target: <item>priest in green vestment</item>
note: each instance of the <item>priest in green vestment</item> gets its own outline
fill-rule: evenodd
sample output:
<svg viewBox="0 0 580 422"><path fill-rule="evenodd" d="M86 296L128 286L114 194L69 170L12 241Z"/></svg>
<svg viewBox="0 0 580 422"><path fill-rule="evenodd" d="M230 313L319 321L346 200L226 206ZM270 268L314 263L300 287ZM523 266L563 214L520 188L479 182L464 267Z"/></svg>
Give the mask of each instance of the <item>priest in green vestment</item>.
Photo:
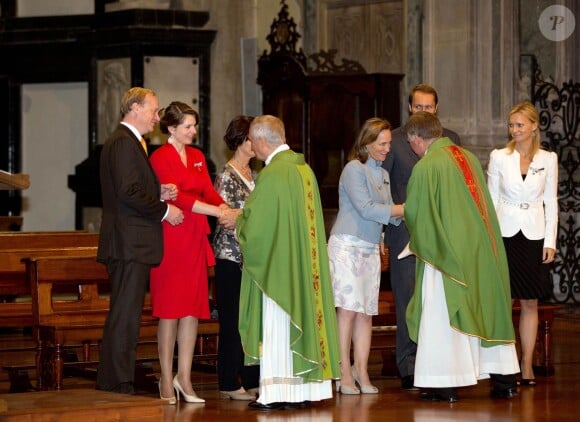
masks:
<svg viewBox="0 0 580 422"><path fill-rule="evenodd" d="M422 111L410 117L405 128L411 148L421 158L414 168L408 184L405 208L405 220L410 234L409 251L417 257L415 291L407 309L407 323L411 338L418 346L415 370L415 386L431 389L422 392L423 398L434 400L457 401L455 387L473 385L480 379L492 377L492 397L511 398L516 394L516 374L519 370L515 348L515 336L512 319L509 277L506 257L499 226L480 163L474 155L442 136L442 128L437 116Z"/></svg>
<svg viewBox="0 0 580 422"><path fill-rule="evenodd" d="M301 406L303 402L316 401L332 397L331 379L340 378L337 327L330 276L322 208L315 176L302 155L291 151L285 141L284 125L280 119L269 115L256 117L250 126L249 137L257 158L266 163L257 178L255 188L246 201L243 212L238 218L236 228L243 258L242 281L240 299L239 327L246 364L260 364L260 381L259 398L251 407L265 410L281 406Z"/></svg>

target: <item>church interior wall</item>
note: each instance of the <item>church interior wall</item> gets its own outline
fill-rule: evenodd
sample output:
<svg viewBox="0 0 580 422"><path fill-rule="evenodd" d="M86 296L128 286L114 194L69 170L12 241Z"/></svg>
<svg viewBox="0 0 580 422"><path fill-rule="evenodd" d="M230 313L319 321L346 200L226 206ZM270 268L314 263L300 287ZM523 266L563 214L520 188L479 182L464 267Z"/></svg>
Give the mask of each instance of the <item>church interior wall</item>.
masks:
<svg viewBox="0 0 580 422"><path fill-rule="evenodd" d="M445 126L457 131L465 141L465 145L475 153L485 166L490 149L503 144L506 140L505 115L515 100L521 98L519 53L535 55L544 74L561 80L578 79L578 55L570 53L578 50L578 32L563 45L546 40L537 29L538 14L553 1L539 0L530 8L527 0L493 0L484 2L473 0L285 0L302 36L301 44L308 54L318 50L336 48L339 56L358 61L370 72L388 72L405 74L402 84L402 117L407 113L406 99L409 88L421 81L435 86L440 95L440 117ZM245 98L253 70L247 66L253 52L255 61L268 47L266 36L280 8L280 0L180 0L122 0L106 4L108 8L179 8L209 11L210 19L204 28L218 30L211 48L211 77L210 156L219 171L230 156L222 139L227 124L234 116L256 108L249 107ZM17 10L27 16L73 13L94 13L94 0L17 0ZM53 133L47 128L35 128L34 151L41 155L59 143L49 137L69 137L76 142L84 143L78 162L87 156L86 130L67 118L75 133ZM34 105L52 111L51 102L61 94L76 96L71 101L80 105L74 110L78 117L87 106L82 105L86 87L55 84L53 95L36 97ZM63 179L63 190L51 192L51 186L45 187L55 202L68 201L66 183ZM50 223L45 229L69 229L75 226L71 218L69 227L62 223ZM559 0L577 13L578 7L573 0ZM253 85L253 97L252 101L259 101L259 86ZM56 115L52 120L62 124L62 116ZM242 54L242 44L252 47ZM42 213L53 212L44 208Z"/></svg>

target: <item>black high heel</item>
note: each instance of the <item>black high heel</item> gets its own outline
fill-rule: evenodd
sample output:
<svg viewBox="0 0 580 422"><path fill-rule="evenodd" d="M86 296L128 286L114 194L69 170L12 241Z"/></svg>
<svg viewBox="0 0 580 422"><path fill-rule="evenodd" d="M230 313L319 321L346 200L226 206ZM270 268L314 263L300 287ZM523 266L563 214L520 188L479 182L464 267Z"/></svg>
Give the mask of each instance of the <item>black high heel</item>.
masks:
<svg viewBox="0 0 580 422"><path fill-rule="evenodd" d="M517 383L521 386L528 386L532 387L537 385L537 383L535 379L523 379L523 378Z"/></svg>

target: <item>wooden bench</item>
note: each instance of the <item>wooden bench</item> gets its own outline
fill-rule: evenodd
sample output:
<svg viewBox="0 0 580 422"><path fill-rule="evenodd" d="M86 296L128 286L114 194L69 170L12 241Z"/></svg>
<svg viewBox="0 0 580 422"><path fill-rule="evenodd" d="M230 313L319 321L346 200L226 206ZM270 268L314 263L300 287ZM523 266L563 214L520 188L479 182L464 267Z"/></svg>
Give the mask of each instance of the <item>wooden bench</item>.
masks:
<svg viewBox="0 0 580 422"><path fill-rule="evenodd" d="M97 247L99 235L95 233L90 233L83 231L48 231L46 232L0 232L0 297L4 302L9 301L20 295L30 295L30 287L26 282L24 264L20 261L30 254L38 255L44 253L51 255L62 249Z"/></svg>
<svg viewBox="0 0 580 422"><path fill-rule="evenodd" d="M4 249L0 249L0 295L6 299L0 302L0 327L33 327L31 291L30 285L26 277L26 269L24 260L31 257L50 256L96 256L97 246L91 246L48 248ZM58 293L67 294L66 290L62 290Z"/></svg>
<svg viewBox="0 0 580 422"><path fill-rule="evenodd" d="M108 276L105 266L97 262L94 257L33 257L25 260L27 277L32 289L33 323L38 328L36 361L37 381L37 389L41 390L51 388L62 390L63 366L63 348L70 343L83 344L83 358L76 366L94 365L90 352L90 345L98 343L101 338L109 308L109 297L100 293L103 287L108 288ZM201 320L198 329L198 348L193 360L204 361L215 359L215 347L210 347L208 339L211 336L216 344L219 325L216 320ZM152 316L150 298L146 294L139 335L140 339L156 338L158 319ZM55 289L63 285L74 286L78 293L78 297L67 300L59 300L54 294Z"/></svg>
<svg viewBox="0 0 580 422"><path fill-rule="evenodd" d="M373 316L372 321L372 328L371 351L376 351L381 353L382 359L381 375L385 376L398 376L398 370L396 364L396 357L395 353L396 341L396 321L395 306L392 291L380 291L379 298L378 315Z"/></svg>
<svg viewBox="0 0 580 422"><path fill-rule="evenodd" d="M0 232L0 250L7 249L44 248L52 248L58 246L66 247L67 246L97 246L99 237L98 233L92 233L85 231L37 231L33 232Z"/></svg>
<svg viewBox="0 0 580 422"><path fill-rule="evenodd" d="M74 256L33 257L25 259L27 279L31 285L32 297L33 325L37 328L36 374L38 390L53 388L58 390L62 389L63 365L63 347L68 343L83 343L83 361L88 365L91 361L90 350L91 343L95 343L102 338L102 334L109 307L109 296L102 294L102 288L108 284L108 274L105 266L96 262L96 255L86 257ZM155 337L157 329L157 320L152 317L149 297L144 304L141 324L140 337ZM72 287L79 292L76 297L65 300L59 299L53 292L61 286Z"/></svg>
<svg viewBox="0 0 580 422"><path fill-rule="evenodd" d="M33 256L78 255L96 254L99 235L95 233L89 233L85 231L47 231L43 232L0 232L0 327L32 327L32 311L30 286L26 278L26 272L23 259Z"/></svg>

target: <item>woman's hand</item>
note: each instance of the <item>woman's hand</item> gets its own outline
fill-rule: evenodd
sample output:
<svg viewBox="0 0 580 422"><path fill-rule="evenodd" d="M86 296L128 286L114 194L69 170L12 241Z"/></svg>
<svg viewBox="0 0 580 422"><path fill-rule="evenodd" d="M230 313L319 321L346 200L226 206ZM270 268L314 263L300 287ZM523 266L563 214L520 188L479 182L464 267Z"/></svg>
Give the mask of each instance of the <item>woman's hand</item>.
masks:
<svg viewBox="0 0 580 422"><path fill-rule="evenodd" d="M553 262L555 257L555 249L551 248L543 248L543 258L542 263L547 264Z"/></svg>
<svg viewBox="0 0 580 422"><path fill-rule="evenodd" d="M237 217L242 211L241 209L224 209L222 208L220 213L218 217L218 223L223 226L227 229L231 230L235 228L236 221Z"/></svg>

